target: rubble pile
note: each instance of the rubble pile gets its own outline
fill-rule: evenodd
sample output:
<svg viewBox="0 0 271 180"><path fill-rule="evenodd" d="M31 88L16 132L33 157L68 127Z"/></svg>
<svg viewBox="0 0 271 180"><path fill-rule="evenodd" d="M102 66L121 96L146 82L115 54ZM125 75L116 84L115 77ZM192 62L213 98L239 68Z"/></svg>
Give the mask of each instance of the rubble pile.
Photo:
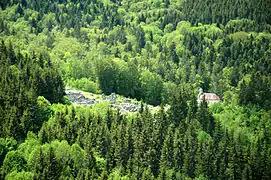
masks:
<svg viewBox="0 0 271 180"><path fill-rule="evenodd" d="M101 101L100 99L96 99L95 96L91 96L94 98L89 98L84 96L80 91L66 91L66 94L70 101L74 104L76 104L84 106L88 106L91 108L93 107L91 106L102 101L105 101L110 103L112 107L120 110L120 112L125 113L132 112L136 112L139 110L140 106L138 102L134 102L134 104L131 99L125 98L120 102L119 103L120 99L119 96L114 93L110 94L112 95L107 96L103 94L101 96ZM117 100L118 98L118 102Z"/></svg>

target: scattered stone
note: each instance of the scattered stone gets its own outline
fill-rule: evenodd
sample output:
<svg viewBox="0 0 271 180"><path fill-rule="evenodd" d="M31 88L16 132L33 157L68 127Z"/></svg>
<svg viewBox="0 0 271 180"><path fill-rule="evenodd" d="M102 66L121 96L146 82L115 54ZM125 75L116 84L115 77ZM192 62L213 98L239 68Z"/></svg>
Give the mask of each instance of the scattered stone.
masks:
<svg viewBox="0 0 271 180"><path fill-rule="evenodd" d="M106 101L110 103L112 108L117 109L119 109L121 113L136 112L138 112L140 108L140 103L136 101L131 102L133 101L130 99L126 98L120 103L117 99L119 96L114 93L110 94L112 95L107 96L103 94L101 96L101 101L99 97L95 96L92 93L91 98L89 98L85 97L81 92L77 91L75 92L71 90L67 90L66 94L72 103L77 104L83 106L88 106L89 108L93 108L93 105L96 104L100 103L102 101ZM155 107L151 105L147 105L147 108L151 111L155 111L159 107ZM168 109L170 107L165 107L165 109Z"/></svg>
<svg viewBox="0 0 271 180"><path fill-rule="evenodd" d="M126 98L124 99L124 103L131 103L131 100Z"/></svg>
<svg viewBox="0 0 271 180"><path fill-rule="evenodd" d="M68 92L66 93L68 97L73 103L82 105L86 105L91 104L91 103L90 99L89 99L85 97L80 93L72 92Z"/></svg>
<svg viewBox="0 0 271 180"><path fill-rule="evenodd" d="M112 93L110 98L109 101L111 104L116 104L116 94L114 93Z"/></svg>
<svg viewBox="0 0 271 180"><path fill-rule="evenodd" d="M102 94L102 100L106 100L106 98L105 94Z"/></svg>

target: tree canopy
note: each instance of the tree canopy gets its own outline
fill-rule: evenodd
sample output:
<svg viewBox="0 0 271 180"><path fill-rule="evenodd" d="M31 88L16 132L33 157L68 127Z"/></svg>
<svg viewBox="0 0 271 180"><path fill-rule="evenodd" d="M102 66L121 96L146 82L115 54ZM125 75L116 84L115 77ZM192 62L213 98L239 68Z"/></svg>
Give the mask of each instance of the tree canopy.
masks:
<svg viewBox="0 0 271 180"><path fill-rule="evenodd" d="M271 3L267 0L192 0L143 0L139 1L121 0L69 0L47 1L21 0L0 0L0 179L271 179L271 148L270 144L271 130L271 65L270 61L271 49ZM73 88L93 93L108 95L114 93L126 98L133 98L142 102L139 112L128 115L101 103L96 107L83 106L71 104L65 95L65 87ZM215 93L223 101L211 105L204 101L197 101L200 86L206 92ZM148 105L159 106L154 113Z"/></svg>

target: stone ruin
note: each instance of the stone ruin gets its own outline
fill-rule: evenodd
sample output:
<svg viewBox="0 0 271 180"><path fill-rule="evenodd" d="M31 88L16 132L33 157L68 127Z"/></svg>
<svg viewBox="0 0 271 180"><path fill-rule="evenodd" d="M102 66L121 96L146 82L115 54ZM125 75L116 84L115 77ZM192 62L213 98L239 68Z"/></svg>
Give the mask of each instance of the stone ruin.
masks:
<svg viewBox="0 0 271 180"><path fill-rule="evenodd" d="M95 99L91 99L87 98L82 94L80 92L76 93L78 92L66 92L67 96L70 100L71 101L73 102L71 103L82 105L89 105L94 104L100 102Z"/></svg>
<svg viewBox="0 0 271 180"><path fill-rule="evenodd" d="M121 102L117 102L118 95L117 95L114 93L110 94L112 95L107 96L103 94L101 95L101 99L102 101L106 101L110 103L112 108L119 109L121 113L136 112L138 112L140 108L140 106L138 102L132 102L132 100L127 98L123 98L125 99ZM83 106L88 106L92 109L93 105L98 103L101 101L93 97L92 99L90 98L85 97L81 92L68 91L66 92L67 96L73 104L77 104ZM154 108L152 106L148 105L148 108L150 109Z"/></svg>
<svg viewBox="0 0 271 180"><path fill-rule="evenodd" d="M115 93L111 93L111 95L109 96L104 95L106 94L102 94L102 100L105 101L106 101L112 104L116 104L116 101L117 97Z"/></svg>

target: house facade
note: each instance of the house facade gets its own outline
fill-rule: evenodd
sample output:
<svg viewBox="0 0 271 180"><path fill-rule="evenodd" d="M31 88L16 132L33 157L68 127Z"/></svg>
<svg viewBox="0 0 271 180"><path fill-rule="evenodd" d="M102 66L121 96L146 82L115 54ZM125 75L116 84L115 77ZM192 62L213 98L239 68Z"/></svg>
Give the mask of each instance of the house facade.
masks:
<svg viewBox="0 0 271 180"><path fill-rule="evenodd" d="M200 88L199 91L198 99L198 103L202 102L204 100L209 104L213 104L219 102L221 102L221 100L219 96L218 96L214 93L204 93L202 88Z"/></svg>

